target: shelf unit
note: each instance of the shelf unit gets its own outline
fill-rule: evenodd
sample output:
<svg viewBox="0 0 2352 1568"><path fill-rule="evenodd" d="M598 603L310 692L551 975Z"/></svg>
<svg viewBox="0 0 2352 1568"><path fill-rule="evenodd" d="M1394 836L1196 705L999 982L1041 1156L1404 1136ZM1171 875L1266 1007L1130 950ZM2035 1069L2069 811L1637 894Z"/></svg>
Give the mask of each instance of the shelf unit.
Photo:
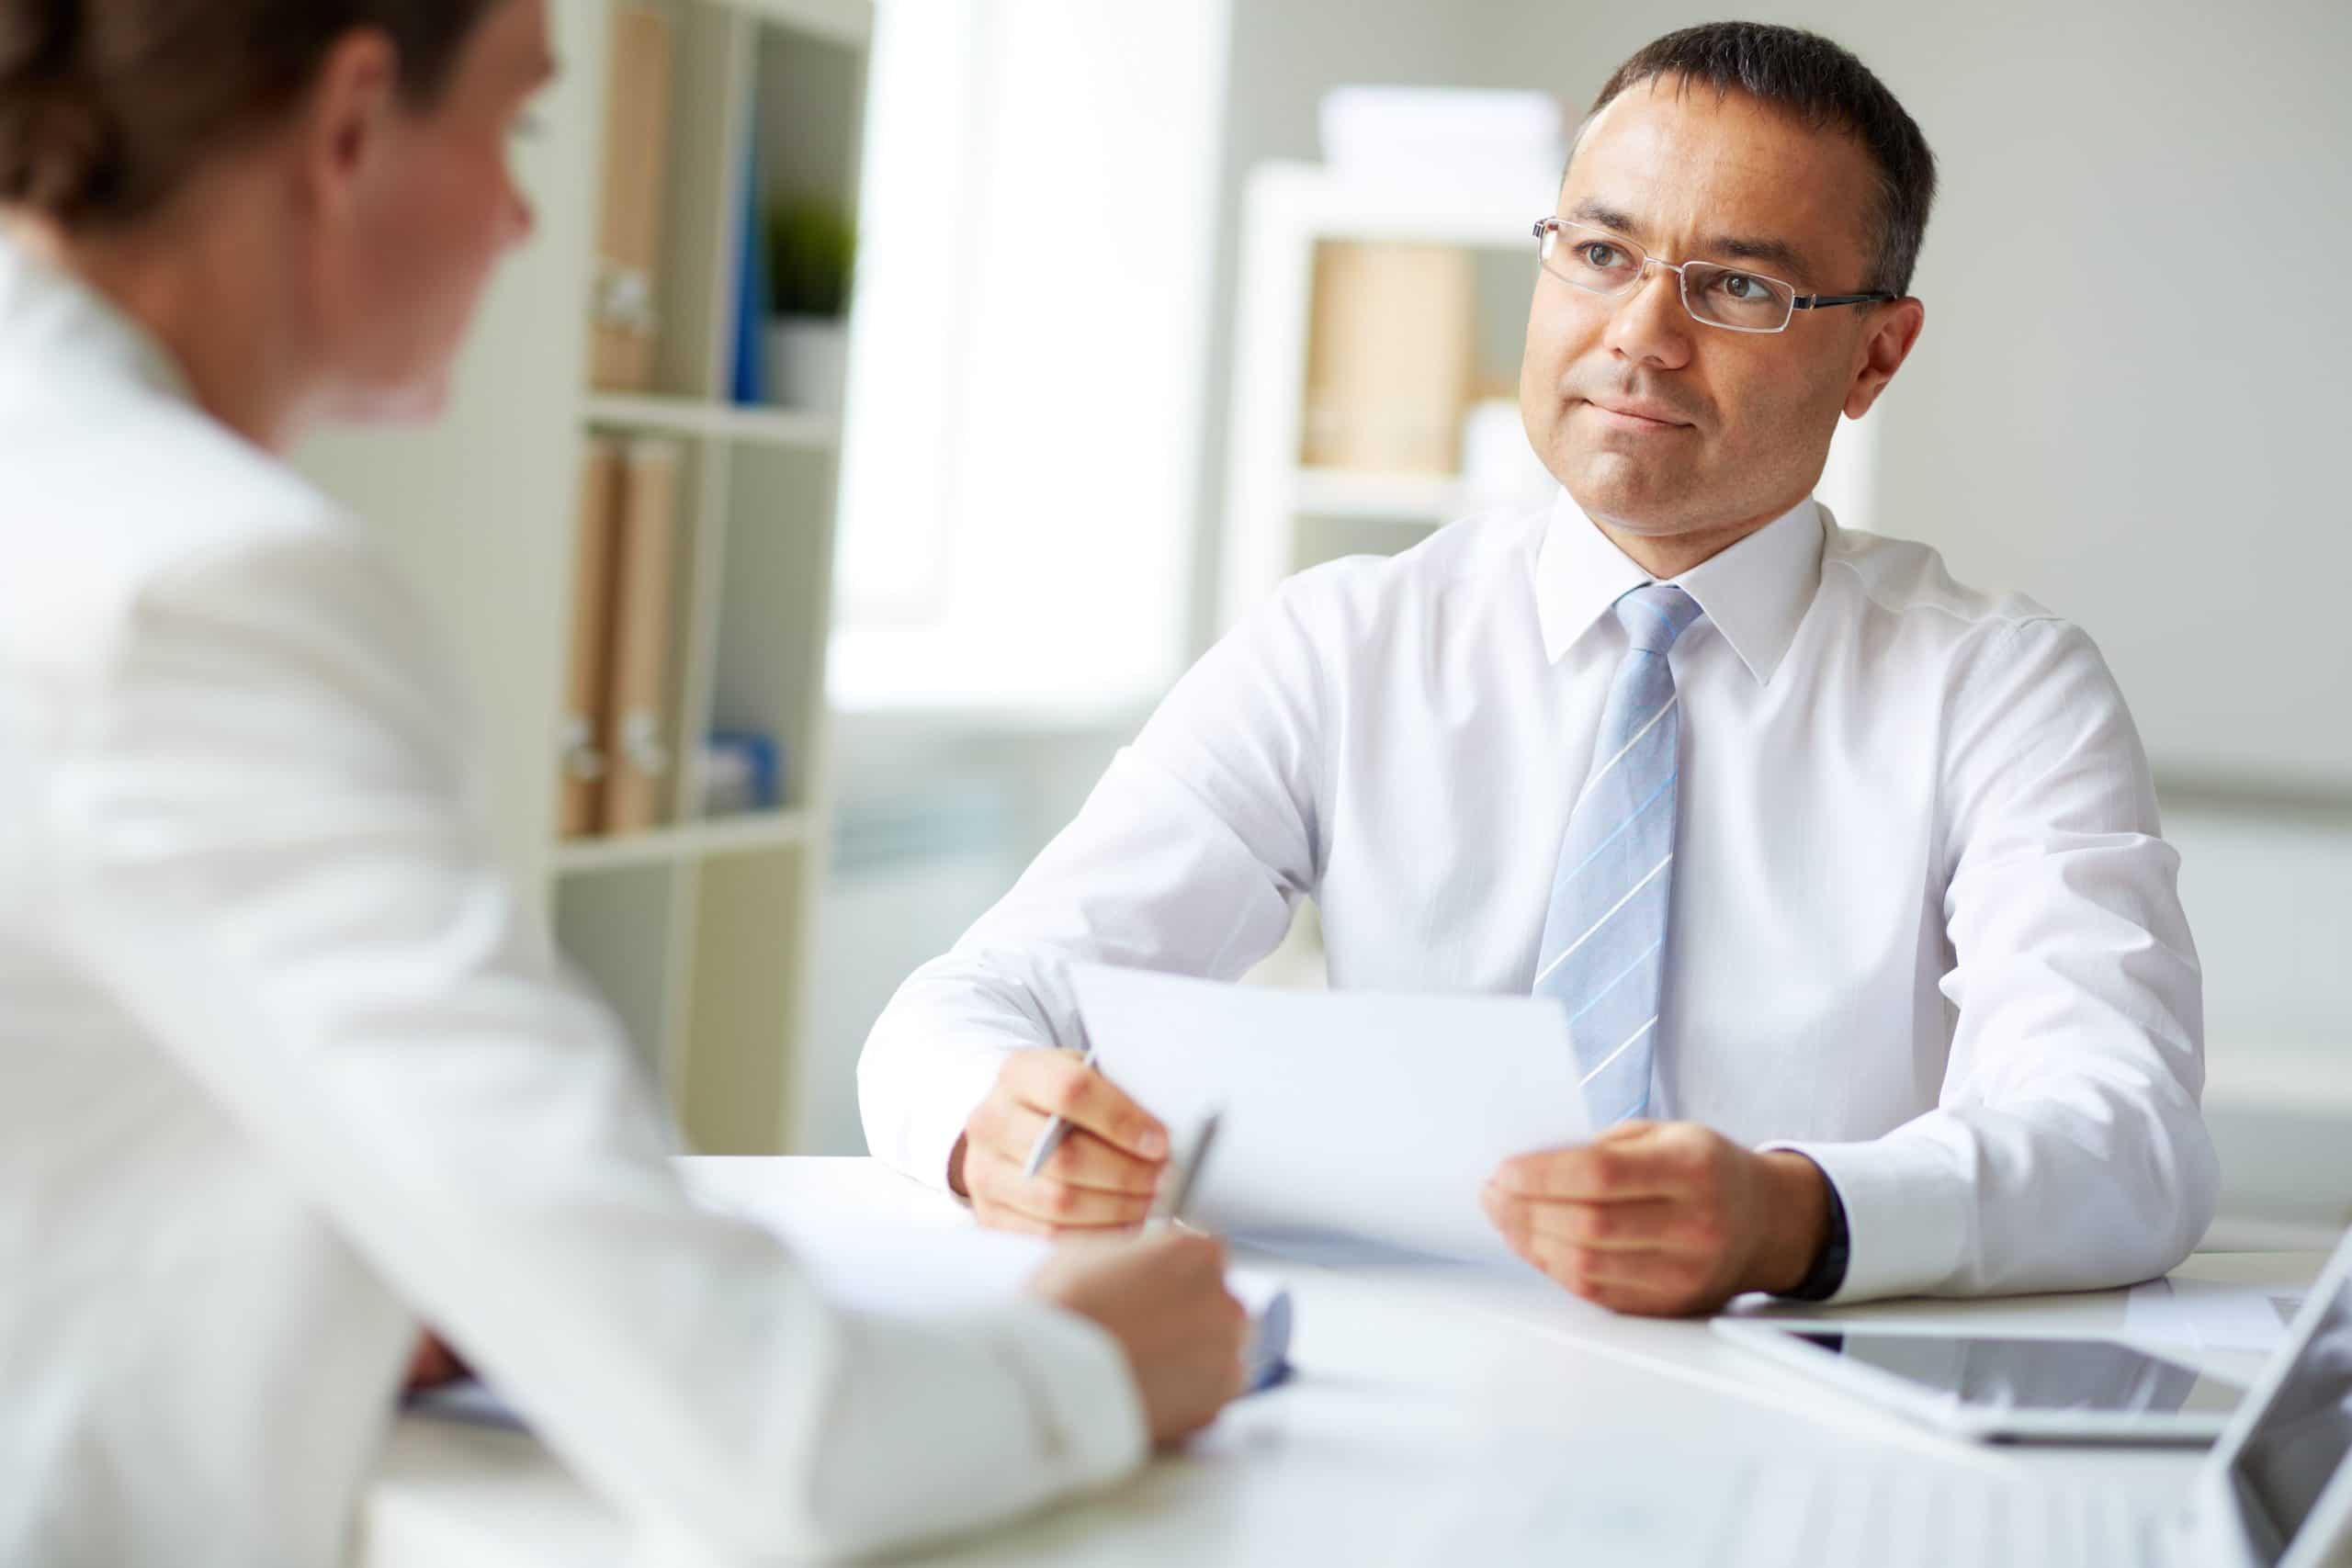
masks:
<svg viewBox="0 0 2352 1568"><path fill-rule="evenodd" d="M1454 475L1323 470L1300 463L1316 246L1330 241L1452 245L1485 252L1525 252L1532 267L1532 221L1538 209L1523 184L1400 184L1340 175L1317 165L1276 161L1253 169L1246 186L1223 562L1222 616L1229 626L1291 573L1338 555L1406 548L1462 509L1466 492Z"/></svg>
<svg viewBox="0 0 2352 1568"><path fill-rule="evenodd" d="M498 845L522 884L542 890L559 946L611 1002L695 1148L713 1153L780 1152L797 1146L810 955L831 821L824 660L830 625L841 416L729 401L746 151L755 146L763 195L820 193L854 212L858 191L872 0L556 0L550 13L564 72L538 107L543 131L518 153L522 179L538 211L537 237L506 265L485 301L444 420L426 431L333 437L302 456L305 468L386 532L448 632L481 698ZM591 434L673 440L684 459L673 549L666 746L673 766L660 827L626 836L558 839L555 812L581 445ZM651 386L640 393L588 390L586 342L599 206L609 19L623 2L664 15L673 38L662 247L655 298L661 330ZM776 808L705 818L697 742L716 728L769 733L782 750L783 800Z"/></svg>
<svg viewBox="0 0 2352 1568"><path fill-rule="evenodd" d="M1532 222L1556 193L1521 179L1486 183L1474 177L1442 183L1384 181L1304 163L1276 161L1254 168L1245 188L1220 605L1221 624L1231 626L1290 574L1341 555L1402 551L1476 503L1456 475L1351 471L1307 467L1301 462L1316 248L1328 242L1453 245L1481 254L1523 257L1530 285L1536 274ZM1842 422L1816 494L1848 527L1869 527L1876 421Z"/></svg>

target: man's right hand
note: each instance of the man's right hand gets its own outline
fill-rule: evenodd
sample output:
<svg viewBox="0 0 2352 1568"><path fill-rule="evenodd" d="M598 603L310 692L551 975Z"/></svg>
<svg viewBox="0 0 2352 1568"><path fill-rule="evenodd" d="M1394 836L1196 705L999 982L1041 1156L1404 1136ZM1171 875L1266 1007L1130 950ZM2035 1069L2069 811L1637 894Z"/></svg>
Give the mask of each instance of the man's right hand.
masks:
<svg viewBox="0 0 2352 1568"><path fill-rule="evenodd" d="M1072 1052L1030 1048L1008 1055L987 1099L973 1111L948 1163L950 1185L970 1200L979 1221L991 1227L1051 1235L1128 1230L1142 1224L1169 1157L1167 1130ZM1070 1122L1069 1133L1035 1179L1023 1174L1032 1149L1053 1114Z"/></svg>
<svg viewBox="0 0 2352 1568"><path fill-rule="evenodd" d="M1057 1247L1030 1283L1035 1294L1097 1323L1117 1340L1126 1355L1154 1445L1169 1444L1207 1425L1223 1406L1244 1390L1243 1353L1249 1325L1247 1312L1225 1286L1226 1247L1216 1238L1170 1228L1135 1241L1078 1241Z"/></svg>

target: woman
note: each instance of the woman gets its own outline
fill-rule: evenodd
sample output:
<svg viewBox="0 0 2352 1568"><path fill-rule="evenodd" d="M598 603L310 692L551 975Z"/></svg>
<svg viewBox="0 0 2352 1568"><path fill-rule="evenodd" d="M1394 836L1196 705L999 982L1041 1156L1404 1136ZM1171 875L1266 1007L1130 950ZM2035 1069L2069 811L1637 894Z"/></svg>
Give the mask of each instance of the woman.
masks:
<svg viewBox="0 0 2352 1568"><path fill-rule="evenodd" d="M453 713L461 694L368 537L279 459L321 416L431 408L493 259L530 227L505 168L505 141L549 67L543 0L4 0L0 7L0 1563L322 1563L336 1560L424 1320L432 1323L618 1508L741 1552L864 1548L999 1517L1130 1469L1146 1445L1198 1427L1238 1388L1241 1323L1214 1244L1184 1237L1055 1258L1028 1301L984 1318L922 1325L834 1312L764 1235L690 1207L667 1165L668 1136L605 1009L560 987L544 931L494 869Z"/></svg>

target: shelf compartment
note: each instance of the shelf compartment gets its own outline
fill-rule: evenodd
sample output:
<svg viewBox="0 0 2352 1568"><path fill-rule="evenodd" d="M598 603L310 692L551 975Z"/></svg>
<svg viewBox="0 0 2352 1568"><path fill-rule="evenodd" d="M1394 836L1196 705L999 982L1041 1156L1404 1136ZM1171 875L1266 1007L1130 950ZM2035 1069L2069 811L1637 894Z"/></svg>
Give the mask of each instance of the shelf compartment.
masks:
<svg viewBox="0 0 2352 1568"><path fill-rule="evenodd" d="M704 399L654 394L590 393L582 401L582 418L597 427L661 433L811 451L831 450L840 443L840 421L834 415L778 407L749 406Z"/></svg>
<svg viewBox="0 0 2352 1568"><path fill-rule="evenodd" d="M1466 496L1460 479L1450 474L1372 471L1301 467L1294 472L1292 507L1299 514L1328 518L1427 524L1446 521L1461 513Z"/></svg>
<svg viewBox="0 0 2352 1568"><path fill-rule="evenodd" d="M680 869L663 864L639 864L616 869L611 875L560 879L554 893L554 927L559 946L569 960L588 976L619 1018L631 1046L651 1080L665 1080L673 1007L675 880Z"/></svg>
<svg viewBox="0 0 2352 1568"><path fill-rule="evenodd" d="M717 1154L783 1153L791 1123L791 1099L806 976L807 859L794 847L717 858L701 866L695 903L695 939L691 964L692 1025L677 1083L677 1100L689 1141L700 1152Z"/></svg>
<svg viewBox="0 0 2352 1568"><path fill-rule="evenodd" d="M771 735L780 748L782 805L797 808L808 798L824 706L823 671L831 585L835 467L829 459L772 448L739 448L733 455L725 505L724 561L718 591L716 654L709 708L710 727Z"/></svg>
<svg viewBox="0 0 2352 1568"><path fill-rule="evenodd" d="M703 859L806 842L814 830L810 818L802 811L778 810L748 812L718 817L620 837L573 840L560 845L554 853L554 865L559 874L574 875L668 862Z"/></svg>

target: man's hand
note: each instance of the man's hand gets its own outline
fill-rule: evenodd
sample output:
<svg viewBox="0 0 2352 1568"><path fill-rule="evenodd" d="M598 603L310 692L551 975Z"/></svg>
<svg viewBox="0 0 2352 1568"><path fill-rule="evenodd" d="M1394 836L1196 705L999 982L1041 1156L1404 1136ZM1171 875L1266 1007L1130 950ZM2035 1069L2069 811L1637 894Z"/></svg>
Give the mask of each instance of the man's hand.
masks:
<svg viewBox="0 0 2352 1568"><path fill-rule="evenodd" d="M469 1375L467 1366L431 1331L422 1333L413 1351L402 1386L404 1393L433 1388Z"/></svg>
<svg viewBox="0 0 2352 1568"><path fill-rule="evenodd" d="M1055 1234L1130 1230L1145 1221L1170 1150L1166 1130L1074 1053L1037 1049L1018 1051L1007 1058L989 1094L973 1112L949 1161L949 1181L956 1191L969 1198L982 1224L1002 1229ZM1035 1179L1023 1170L1038 1136L1055 1113L1070 1122L1069 1133Z"/></svg>
<svg viewBox="0 0 2352 1568"><path fill-rule="evenodd" d="M1225 1244L1214 1238L1171 1228L1134 1241L1078 1241L1057 1247L1030 1284L1035 1293L1097 1323L1117 1339L1126 1355L1154 1444L1169 1444L1205 1425L1244 1388L1242 1354L1249 1326L1247 1313L1224 1285Z"/></svg>
<svg viewBox="0 0 2352 1568"><path fill-rule="evenodd" d="M1710 1311L1744 1290L1788 1291L1802 1282L1827 1236L1829 1207L1827 1179L1810 1160L1791 1151L1755 1154L1695 1123L1626 1122L1602 1132L1589 1145L1527 1155L1504 1162L1481 1194L1486 1213L1520 1255L1576 1293L1618 1312L1664 1316Z"/></svg>

